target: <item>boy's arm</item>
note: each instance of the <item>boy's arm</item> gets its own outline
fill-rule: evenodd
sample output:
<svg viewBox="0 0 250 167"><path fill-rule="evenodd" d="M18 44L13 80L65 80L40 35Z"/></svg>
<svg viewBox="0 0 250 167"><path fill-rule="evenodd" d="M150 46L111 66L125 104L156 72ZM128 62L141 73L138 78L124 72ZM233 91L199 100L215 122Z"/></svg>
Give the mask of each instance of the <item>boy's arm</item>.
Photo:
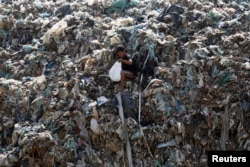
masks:
<svg viewBox="0 0 250 167"><path fill-rule="evenodd" d="M132 65L132 60L131 59L127 60L125 60L121 58L119 59L118 60L118 61L128 65Z"/></svg>

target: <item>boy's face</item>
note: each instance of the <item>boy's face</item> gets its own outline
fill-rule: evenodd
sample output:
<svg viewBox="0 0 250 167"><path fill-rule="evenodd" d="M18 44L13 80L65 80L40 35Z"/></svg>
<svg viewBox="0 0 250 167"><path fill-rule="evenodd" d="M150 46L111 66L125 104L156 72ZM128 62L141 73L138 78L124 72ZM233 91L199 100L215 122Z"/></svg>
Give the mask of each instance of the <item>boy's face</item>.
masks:
<svg viewBox="0 0 250 167"><path fill-rule="evenodd" d="M125 51L126 50L117 52L118 57L123 57L125 55Z"/></svg>

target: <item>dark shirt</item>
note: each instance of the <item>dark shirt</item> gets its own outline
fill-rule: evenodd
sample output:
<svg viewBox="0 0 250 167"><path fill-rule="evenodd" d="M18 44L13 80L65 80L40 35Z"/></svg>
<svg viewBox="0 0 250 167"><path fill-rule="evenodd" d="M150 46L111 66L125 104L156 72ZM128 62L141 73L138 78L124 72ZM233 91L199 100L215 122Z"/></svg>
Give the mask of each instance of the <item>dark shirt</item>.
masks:
<svg viewBox="0 0 250 167"><path fill-rule="evenodd" d="M132 72L135 76L136 74L136 69L134 63L133 63L130 65L123 63L122 64L122 70L128 71ZM123 58L124 60L128 60L129 62L130 58L130 56L129 58L126 54Z"/></svg>

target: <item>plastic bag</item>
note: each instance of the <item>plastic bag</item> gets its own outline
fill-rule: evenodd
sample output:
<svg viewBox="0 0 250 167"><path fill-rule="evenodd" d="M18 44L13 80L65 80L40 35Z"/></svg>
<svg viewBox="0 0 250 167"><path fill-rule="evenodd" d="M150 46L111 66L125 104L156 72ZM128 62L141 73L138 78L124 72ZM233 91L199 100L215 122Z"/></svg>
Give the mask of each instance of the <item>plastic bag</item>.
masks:
<svg viewBox="0 0 250 167"><path fill-rule="evenodd" d="M109 76L111 80L116 82L120 81L121 77L120 74L122 69L121 64L120 62L116 61L109 71Z"/></svg>
<svg viewBox="0 0 250 167"><path fill-rule="evenodd" d="M105 96L101 96L97 98L97 105L100 106L105 103L109 101L110 100L105 97Z"/></svg>

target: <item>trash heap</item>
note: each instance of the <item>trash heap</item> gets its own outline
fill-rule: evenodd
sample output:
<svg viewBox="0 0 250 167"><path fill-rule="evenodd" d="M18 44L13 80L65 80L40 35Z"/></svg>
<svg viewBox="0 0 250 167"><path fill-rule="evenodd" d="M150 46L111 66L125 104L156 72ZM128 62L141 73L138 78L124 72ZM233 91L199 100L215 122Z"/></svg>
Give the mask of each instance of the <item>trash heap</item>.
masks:
<svg viewBox="0 0 250 167"><path fill-rule="evenodd" d="M158 166L206 166L207 162L206 150L250 150L250 16L250 3L246 0L229 1L223 0L212 1L176 0L141 0L116 0L110 1L92 0L64 1L36 0L31 2L21 1L2 0L0 18L0 167L32 167L109 166ZM127 80L124 92L114 92L119 83L109 80L108 71L117 59L113 56L114 48L120 44L124 45L131 56L138 66L138 76L133 80Z"/></svg>

